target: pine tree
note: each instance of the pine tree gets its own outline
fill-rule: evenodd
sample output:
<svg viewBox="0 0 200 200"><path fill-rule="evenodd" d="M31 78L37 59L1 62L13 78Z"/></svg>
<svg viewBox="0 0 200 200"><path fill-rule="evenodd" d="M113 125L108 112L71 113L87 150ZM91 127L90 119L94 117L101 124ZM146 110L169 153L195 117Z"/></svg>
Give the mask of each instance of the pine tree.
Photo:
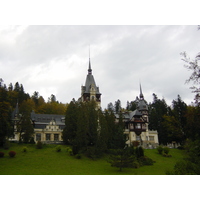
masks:
<svg viewBox="0 0 200 200"><path fill-rule="evenodd" d="M3 146L4 143L8 137L12 135L11 117L11 107L8 101L8 95L7 91L5 87L0 87L0 146Z"/></svg>
<svg viewBox="0 0 200 200"><path fill-rule="evenodd" d="M135 156L131 154L125 149L116 149L118 150L114 150L111 155L108 162L111 163L112 168L113 167L118 167L121 172L123 168L133 167L131 166L133 166L133 162L136 160Z"/></svg>
<svg viewBox="0 0 200 200"><path fill-rule="evenodd" d="M65 118L65 127L63 131L63 140L65 143L69 143L72 144L76 138L77 134L78 123L77 125L77 123L79 114L78 107L78 103L73 99L70 103L66 111Z"/></svg>
<svg viewBox="0 0 200 200"><path fill-rule="evenodd" d="M149 110L149 129L152 130L157 130L158 132L159 142L162 144L166 144L172 141L168 141L168 132L166 128L165 128L163 124L164 120L164 115L167 115L169 110L165 100L163 98L162 100L158 99L157 95L155 94L153 94L153 101L151 105L150 103Z"/></svg>

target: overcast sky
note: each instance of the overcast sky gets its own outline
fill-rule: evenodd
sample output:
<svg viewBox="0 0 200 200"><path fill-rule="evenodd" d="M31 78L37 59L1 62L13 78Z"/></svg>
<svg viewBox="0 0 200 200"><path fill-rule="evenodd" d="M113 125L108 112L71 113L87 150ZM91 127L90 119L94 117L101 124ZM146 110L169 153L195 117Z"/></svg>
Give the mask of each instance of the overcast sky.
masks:
<svg viewBox="0 0 200 200"><path fill-rule="evenodd" d="M35 90L47 100L50 95L54 94L59 102L65 103L69 103L73 98L78 99L81 93L81 85L85 85L89 59L89 45L90 49L91 66L96 83L99 87L102 94L102 108L105 108L109 102L113 103L120 98L123 107L127 106L125 102L134 100L139 94L139 84L141 81L144 96L148 102L152 102L152 93L157 94L159 98L165 98L169 106L174 98L176 100L178 93L188 105L193 100L194 96L189 89L190 85L185 85L185 80L192 74L187 69L183 67L184 63L181 59L181 52L186 51L192 59L200 51L200 31L197 30L197 26L139 26L135 25L129 26L71 26L67 25L59 26L52 26L0 26L0 76L6 85L12 82L13 86L17 81L23 85L26 92L32 95Z"/></svg>

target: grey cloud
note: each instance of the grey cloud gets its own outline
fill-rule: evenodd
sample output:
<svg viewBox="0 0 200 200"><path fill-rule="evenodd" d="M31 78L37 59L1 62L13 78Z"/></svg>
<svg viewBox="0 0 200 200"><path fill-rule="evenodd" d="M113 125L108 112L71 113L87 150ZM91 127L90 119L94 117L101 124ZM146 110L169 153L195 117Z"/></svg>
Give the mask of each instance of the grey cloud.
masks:
<svg viewBox="0 0 200 200"><path fill-rule="evenodd" d="M29 26L20 31L20 27L14 27L0 32L1 37L0 42L0 64L1 76L8 83L18 81L23 84L27 92L37 90L43 95L41 91L48 93L55 92L58 100L63 102L68 102L73 98L77 99L80 95L81 84L85 83L88 65L89 49L90 44L90 55L93 72L97 85L101 88L103 107L106 107L109 102L121 99L124 107L127 100L132 101L139 93L139 80L142 83L144 94L148 101L152 101L152 92L157 93L161 98L164 97L170 102L179 94L184 97L187 101L193 97L188 85L183 84L189 75L189 72L184 69L179 52L186 51L192 56L199 52L200 45L197 41L200 33L197 29L197 26Z"/></svg>

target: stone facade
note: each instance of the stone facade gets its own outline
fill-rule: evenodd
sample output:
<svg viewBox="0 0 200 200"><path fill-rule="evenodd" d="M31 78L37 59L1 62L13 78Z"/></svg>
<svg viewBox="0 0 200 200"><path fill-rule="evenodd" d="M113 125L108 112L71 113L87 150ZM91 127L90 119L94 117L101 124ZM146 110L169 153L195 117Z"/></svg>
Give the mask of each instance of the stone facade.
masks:
<svg viewBox="0 0 200 200"><path fill-rule="evenodd" d="M133 111L125 112L122 113L124 124L125 122L125 127L124 134L126 134L127 142L126 142L128 146L132 145L133 144L136 140L139 144L145 148L153 148L158 146L159 145L158 136L158 132L155 130L149 130L148 126L149 122L148 111L148 107L146 103L145 104L144 96L142 93L141 85L140 88L140 97L138 102L137 109ZM116 114L115 115L116 119L116 123L118 120L120 115Z"/></svg>

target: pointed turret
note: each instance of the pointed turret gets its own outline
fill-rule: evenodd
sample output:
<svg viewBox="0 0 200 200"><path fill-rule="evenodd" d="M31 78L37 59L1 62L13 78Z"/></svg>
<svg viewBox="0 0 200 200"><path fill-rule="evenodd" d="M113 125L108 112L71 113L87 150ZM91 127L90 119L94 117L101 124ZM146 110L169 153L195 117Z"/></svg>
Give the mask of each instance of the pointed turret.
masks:
<svg viewBox="0 0 200 200"><path fill-rule="evenodd" d="M140 99L144 99L144 94L143 96L142 90L141 83L140 86Z"/></svg>
<svg viewBox="0 0 200 200"><path fill-rule="evenodd" d="M89 63L88 72L85 83L85 86L82 86L81 89L81 98L82 102L87 101L94 100L98 103L98 107L100 107L101 97L101 93L99 91L99 87L96 86L95 80L93 74L92 76L92 71L90 57L89 58Z"/></svg>
<svg viewBox="0 0 200 200"><path fill-rule="evenodd" d="M140 112L145 111L145 113L148 109L148 107L144 99L144 94L143 96L142 90L141 83L140 86L140 97L138 105L138 107L137 107Z"/></svg>

